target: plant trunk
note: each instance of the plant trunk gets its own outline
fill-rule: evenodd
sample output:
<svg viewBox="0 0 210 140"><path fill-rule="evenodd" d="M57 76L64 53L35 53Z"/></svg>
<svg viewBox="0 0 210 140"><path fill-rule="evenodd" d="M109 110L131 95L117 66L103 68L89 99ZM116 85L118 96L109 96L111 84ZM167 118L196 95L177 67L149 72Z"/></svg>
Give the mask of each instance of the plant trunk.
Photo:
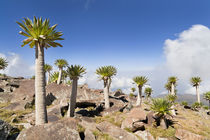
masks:
<svg viewBox="0 0 210 140"><path fill-rule="evenodd" d="M171 85L171 95L175 95L175 90L173 82Z"/></svg>
<svg viewBox="0 0 210 140"><path fill-rule="evenodd" d="M36 64L35 73L35 112L36 118L35 116L36 121L36 125L38 125L43 124L48 122L47 118L46 101L45 102L46 97L45 80L44 63L44 47L39 44L36 46L36 50L35 59L36 57L35 66Z"/></svg>
<svg viewBox="0 0 210 140"><path fill-rule="evenodd" d="M139 92L137 97L137 101L136 106L140 106L139 105L141 106L142 100L142 86L138 86Z"/></svg>
<svg viewBox="0 0 210 140"><path fill-rule="evenodd" d="M72 87L72 91L70 96L70 100L68 112L67 116L70 117L74 117L74 115L76 104L77 91L77 87L78 79L76 78L74 79L73 80Z"/></svg>
<svg viewBox="0 0 210 140"><path fill-rule="evenodd" d="M105 81L104 90L104 95L105 105L105 109L106 109L110 108L109 95L109 87L110 83L108 82L110 82L108 79L106 83Z"/></svg>
<svg viewBox="0 0 210 140"><path fill-rule="evenodd" d="M59 68L59 78L58 76L57 84L60 84L61 83L62 73L62 68Z"/></svg>
<svg viewBox="0 0 210 140"><path fill-rule="evenodd" d="M167 128L167 123L165 117L164 117L160 119L160 125L163 129L167 129L168 127Z"/></svg>
<svg viewBox="0 0 210 140"><path fill-rule="evenodd" d="M210 99L209 101L209 110L210 108Z"/></svg>
<svg viewBox="0 0 210 140"><path fill-rule="evenodd" d="M50 72L48 72L48 75L47 86L50 82Z"/></svg>
<svg viewBox="0 0 210 140"><path fill-rule="evenodd" d="M199 86L196 86L196 92L197 98L197 102L200 103L200 97L199 90Z"/></svg>
<svg viewBox="0 0 210 140"><path fill-rule="evenodd" d="M174 108L176 107L173 105L171 107L171 110L172 108L171 112L173 116L176 116L176 113Z"/></svg>

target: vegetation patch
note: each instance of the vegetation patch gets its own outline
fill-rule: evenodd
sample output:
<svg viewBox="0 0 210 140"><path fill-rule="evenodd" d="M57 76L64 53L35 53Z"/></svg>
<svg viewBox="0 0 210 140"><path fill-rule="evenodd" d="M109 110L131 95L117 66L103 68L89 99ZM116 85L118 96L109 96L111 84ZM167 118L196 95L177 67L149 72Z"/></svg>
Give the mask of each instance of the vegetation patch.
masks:
<svg viewBox="0 0 210 140"><path fill-rule="evenodd" d="M169 138L174 138L175 136L175 134L176 130L172 127L167 128L169 129L164 129L160 127L154 128L156 127L147 127L147 129L151 134L154 138L160 137Z"/></svg>
<svg viewBox="0 0 210 140"><path fill-rule="evenodd" d="M14 111L10 110L0 109L0 119L1 119L9 123L11 123L11 122L13 119L14 123L21 123L25 122L21 119L24 115L31 113L32 113L33 110L31 109L22 110Z"/></svg>
<svg viewBox="0 0 210 140"><path fill-rule="evenodd" d="M110 136L108 135L110 134L107 134L103 133L98 130L94 130L96 131L93 131L93 135L95 136L97 140L115 140Z"/></svg>
<svg viewBox="0 0 210 140"><path fill-rule="evenodd" d="M122 122L125 118L122 116L122 112L116 112L110 115L102 116L98 116L94 118L95 122L98 124L104 121L110 122L110 123L119 127L121 127Z"/></svg>

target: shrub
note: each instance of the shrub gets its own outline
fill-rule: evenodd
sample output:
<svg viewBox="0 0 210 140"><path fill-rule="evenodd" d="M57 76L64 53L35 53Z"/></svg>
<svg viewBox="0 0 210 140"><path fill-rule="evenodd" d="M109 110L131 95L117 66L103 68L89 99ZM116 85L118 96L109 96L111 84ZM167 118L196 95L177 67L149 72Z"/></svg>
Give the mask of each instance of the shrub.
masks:
<svg viewBox="0 0 210 140"><path fill-rule="evenodd" d="M210 108L207 106L203 106L204 109L207 110Z"/></svg>
<svg viewBox="0 0 210 140"><path fill-rule="evenodd" d="M182 100L181 105L186 106L188 106L188 102L184 101L183 102Z"/></svg>
<svg viewBox="0 0 210 140"><path fill-rule="evenodd" d="M192 104L192 108L195 109L201 108L203 105L202 103L196 102Z"/></svg>
<svg viewBox="0 0 210 140"><path fill-rule="evenodd" d="M129 94L130 97L134 97L135 95L132 93Z"/></svg>

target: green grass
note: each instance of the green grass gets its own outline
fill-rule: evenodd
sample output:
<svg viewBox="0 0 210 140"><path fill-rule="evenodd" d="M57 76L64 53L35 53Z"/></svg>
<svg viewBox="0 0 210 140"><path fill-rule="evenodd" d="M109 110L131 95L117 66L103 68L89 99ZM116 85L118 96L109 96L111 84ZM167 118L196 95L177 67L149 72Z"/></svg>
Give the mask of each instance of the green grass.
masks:
<svg viewBox="0 0 210 140"><path fill-rule="evenodd" d="M159 127L156 128L152 127L148 127L147 129L151 134L154 138L160 137L167 138L174 138L175 136L175 134L176 130L174 128L170 127L167 129L163 129Z"/></svg>
<svg viewBox="0 0 210 140"><path fill-rule="evenodd" d="M104 121L110 122L112 124L116 126L121 127L122 122L124 119L122 115L121 116L122 112L116 112L110 115L102 116L103 117L99 116L95 117L94 119L97 124L98 124Z"/></svg>
<svg viewBox="0 0 210 140"><path fill-rule="evenodd" d="M112 137L107 134L103 133L98 130L94 130L96 131L93 131L93 135L95 136L97 140L114 140Z"/></svg>
<svg viewBox="0 0 210 140"><path fill-rule="evenodd" d="M77 130L79 133L84 132L85 132L85 129L82 125L78 124L77 125Z"/></svg>
<svg viewBox="0 0 210 140"><path fill-rule="evenodd" d="M26 121L21 120L21 117L32 112L34 110L30 109L16 111L1 109L0 110L0 119L1 119L9 123L11 123L11 119L12 121L13 117L15 122L13 123L22 123Z"/></svg>

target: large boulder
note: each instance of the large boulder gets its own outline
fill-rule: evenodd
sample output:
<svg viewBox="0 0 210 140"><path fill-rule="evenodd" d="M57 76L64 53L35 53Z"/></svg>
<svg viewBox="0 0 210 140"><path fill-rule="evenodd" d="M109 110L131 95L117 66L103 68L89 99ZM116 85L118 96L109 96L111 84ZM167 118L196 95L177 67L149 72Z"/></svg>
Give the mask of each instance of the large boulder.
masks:
<svg viewBox="0 0 210 140"><path fill-rule="evenodd" d="M135 107L137 108L133 108L128 114L127 112L126 118L122 123L121 128L123 129L128 128L132 130L133 131L137 130L139 129L134 126L135 122L141 122L146 121L146 114L144 110L138 107Z"/></svg>
<svg viewBox="0 0 210 140"><path fill-rule="evenodd" d="M208 138L206 138L200 135L195 134L183 129L177 129L175 135L178 139L183 140L208 140Z"/></svg>
<svg viewBox="0 0 210 140"><path fill-rule="evenodd" d="M118 127L110 123L105 121L106 122L103 122L97 125L97 129L103 133L107 134L114 138L122 140L138 140L138 137Z"/></svg>
<svg viewBox="0 0 210 140"><path fill-rule="evenodd" d="M18 140L61 140L65 139L72 140L80 140L80 136L77 130L77 121L74 119L70 118L66 118L59 121L42 125L35 126L28 129L22 131L19 135L17 139Z"/></svg>
<svg viewBox="0 0 210 140"><path fill-rule="evenodd" d="M0 140L7 140L8 137L12 129L12 126L6 122L5 122L2 120L0 120Z"/></svg>

